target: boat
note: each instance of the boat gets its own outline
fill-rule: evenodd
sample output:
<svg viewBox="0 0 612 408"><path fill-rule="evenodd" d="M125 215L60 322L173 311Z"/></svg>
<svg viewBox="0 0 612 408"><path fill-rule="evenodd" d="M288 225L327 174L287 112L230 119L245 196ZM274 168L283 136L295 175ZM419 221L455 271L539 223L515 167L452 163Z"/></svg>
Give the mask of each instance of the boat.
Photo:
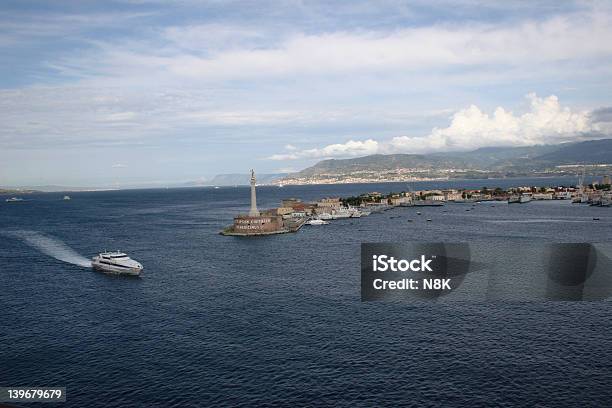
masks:
<svg viewBox="0 0 612 408"><path fill-rule="evenodd" d="M351 207L350 209L349 207L350 218L360 218L363 214L361 211L356 208Z"/></svg>
<svg viewBox="0 0 612 408"><path fill-rule="evenodd" d="M332 214L324 212L322 213L317 213L317 218L323 220L329 220L333 219Z"/></svg>
<svg viewBox="0 0 612 408"><path fill-rule="evenodd" d="M67 201L72 199L71 198L71 197L67 195L66 194L63 198L63 200Z"/></svg>
<svg viewBox="0 0 612 408"><path fill-rule="evenodd" d="M531 201L532 199L531 195L525 194L517 195L519 194L515 195L511 195L508 199L508 204L517 203L526 203Z"/></svg>
<svg viewBox="0 0 612 408"><path fill-rule="evenodd" d="M138 262L130 258L125 253L118 251L113 252L103 252L93 258L92 259L92 267L96 270L108 273L117 274L121 274L137 276L142 272L143 266Z"/></svg>
<svg viewBox="0 0 612 408"><path fill-rule="evenodd" d="M25 201L22 198L14 197L10 198L9 198L4 201L8 202L16 202Z"/></svg>
<svg viewBox="0 0 612 408"><path fill-rule="evenodd" d="M320 219L313 219L306 221L306 224L309 225L328 225L329 223L330 222Z"/></svg>
<svg viewBox="0 0 612 408"><path fill-rule="evenodd" d="M342 207L337 210L333 211L331 215L333 219L351 218L351 212L346 208Z"/></svg>

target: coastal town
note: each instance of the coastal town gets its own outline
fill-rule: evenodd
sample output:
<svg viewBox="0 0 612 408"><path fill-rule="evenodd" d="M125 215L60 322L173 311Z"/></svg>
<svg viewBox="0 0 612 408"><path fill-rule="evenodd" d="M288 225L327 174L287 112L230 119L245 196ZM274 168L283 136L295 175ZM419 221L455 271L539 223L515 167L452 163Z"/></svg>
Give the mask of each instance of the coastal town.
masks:
<svg viewBox="0 0 612 408"><path fill-rule="evenodd" d="M594 206L610 207L612 203L611 176L604 176L598 181L585 185L582 178L577 186L557 186L545 187L519 186L506 189L499 188L463 189L440 189L394 192L386 194L378 192L368 192L358 196L342 197L326 197L313 202L305 202L298 198L288 198L282 200L279 207L259 211L257 207L256 196L256 177L252 169L250 186L251 196L251 205L249 213L236 216L232 225L221 231L222 235L244 236L277 234L281 233L296 232L304 225L326 225L332 220L351 218L359 218L391 209L395 207L439 207L449 203L476 203L489 201L513 204L524 204L534 201L559 200L568 200L575 204L582 204Z"/></svg>

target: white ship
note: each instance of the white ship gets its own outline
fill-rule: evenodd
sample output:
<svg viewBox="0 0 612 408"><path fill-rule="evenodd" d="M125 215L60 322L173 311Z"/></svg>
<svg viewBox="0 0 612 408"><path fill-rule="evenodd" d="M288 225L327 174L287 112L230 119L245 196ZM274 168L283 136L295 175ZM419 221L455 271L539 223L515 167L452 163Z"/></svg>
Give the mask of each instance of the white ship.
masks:
<svg viewBox="0 0 612 408"><path fill-rule="evenodd" d="M10 198L9 198L4 201L8 202L16 202L25 201L22 198L14 197Z"/></svg>
<svg viewBox="0 0 612 408"><path fill-rule="evenodd" d="M532 199L531 195L525 194L520 194L522 195L514 194L516 195L511 195L508 199L508 204L517 203L526 203L531 201Z"/></svg>
<svg viewBox="0 0 612 408"><path fill-rule="evenodd" d="M71 197L67 195L66 194L63 198L63 200L67 201L72 199L71 198Z"/></svg>
<svg viewBox="0 0 612 408"><path fill-rule="evenodd" d="M306 224L311 225L325 225L329 224L329 222L321 219L311 219L306 222Z"/></svg>
<svg viewBox="0 0 612 408"><path fill-rule="evenodd" d="M136 261L129 258L126 254L119 251L114 252L104 252L93 258L92 259L92 266L94 269L109 273L117 274L136 275L134 276L140 275L143 269L142 265Z"/></svg>
<svg viewBox="0 0 612 408"><path fill-rule="evenodd" d="M349 218L351 217L351 212L346 208L342 207L337 210L333 211L331 215L333 220L334 219L338 219Z"/></svg>

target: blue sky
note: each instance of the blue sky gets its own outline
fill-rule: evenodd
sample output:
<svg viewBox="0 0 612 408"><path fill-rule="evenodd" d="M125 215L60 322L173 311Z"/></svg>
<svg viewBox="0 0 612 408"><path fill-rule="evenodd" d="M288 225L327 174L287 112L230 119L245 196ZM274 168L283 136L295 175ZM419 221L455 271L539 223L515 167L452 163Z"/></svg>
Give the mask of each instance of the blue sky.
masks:
<svg viewBox="0 0 612 408"><path fill-rule="evenodd" d="M2 1L0 15L0 185L32 185L53 184L95 186L177 182L202 179L218 173L248 172L251 167L263 173L299 170L322 159L350 157L376 153L467 150L490 145L520 145L563 142L611 135L610 115L597 114L612 105L612 5L603 1L385 1L157 1L153 0L36 2L27 1Z"/></svg>

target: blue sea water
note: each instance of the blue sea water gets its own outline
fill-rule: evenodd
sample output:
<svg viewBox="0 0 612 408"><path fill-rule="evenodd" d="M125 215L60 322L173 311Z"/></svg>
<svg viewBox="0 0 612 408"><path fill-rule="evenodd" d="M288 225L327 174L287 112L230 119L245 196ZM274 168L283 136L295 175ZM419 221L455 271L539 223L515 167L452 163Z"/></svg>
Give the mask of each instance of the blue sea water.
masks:
<svg viewBox="0 0 612 408"><path fill-rule="evenodd" d="M462 204L420 209L424 218L415 218L413 209L401 208L359 219L339 220L323 227L305 227L297 233L255 238L223 237L217 233L248 206L248 189L227 187L70 193L72 201L62 201L63 194L33 194L23 203L0 203L0 386L66 386L68 407L335 406L609 406L612 399L612 307L609 302L544 302L514 303L463 302L360 302L360 242L446 241L553 242L612 241L612 209L573 205L568 202L534 202L523 205L479 205L468 213ZM309 200L331 195L350 195L370 191L386 192L407 189L405 184L263 187L257 189L260 207L278 206L280 199L294 196ZM146 266L143 278L121 278L98 273L77 264L104 249L121 249ZM412 189L449 186L490 187L523 184L573 184L575 179L412 183Z"/></svg>

